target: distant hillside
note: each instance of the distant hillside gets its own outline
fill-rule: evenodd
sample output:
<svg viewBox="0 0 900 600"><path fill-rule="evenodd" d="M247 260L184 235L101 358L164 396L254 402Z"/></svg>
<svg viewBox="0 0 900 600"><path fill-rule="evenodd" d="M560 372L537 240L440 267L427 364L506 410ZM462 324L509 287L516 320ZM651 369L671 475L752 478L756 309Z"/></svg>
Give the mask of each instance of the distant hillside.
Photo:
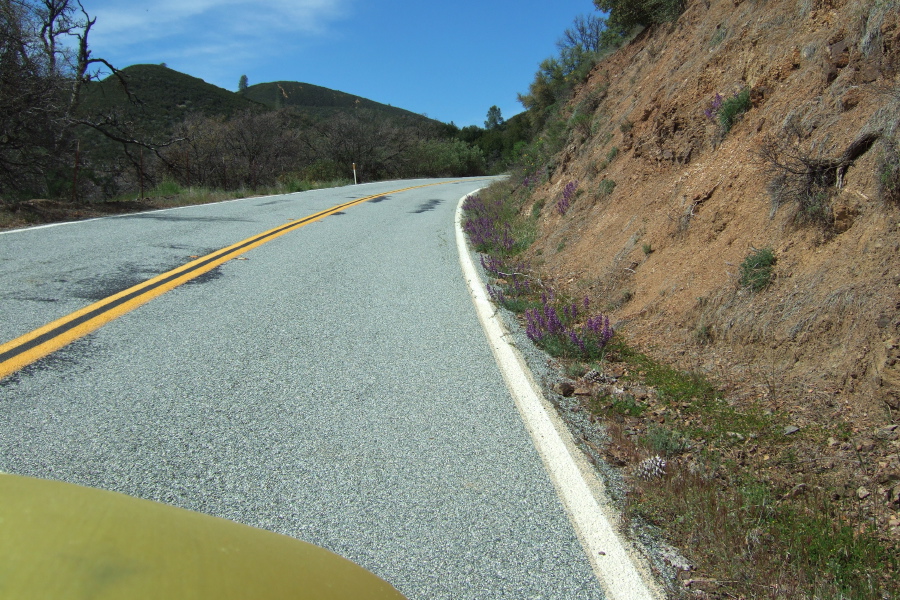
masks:
<svg viewBox="0 0 900 600"><path fill-rule="evenodd" d="M394 117L420 119L433 123L437 121L407 110L387 105L354 95L307 83L280 81L269 83L262 83L251 86L239 94L245 98L267 106L271 108L294 107L314 117L322 118L342 110L360 108L378 111Z"/></svg>
<svg viewBox="0 0 900 600"><path fill-rule="evenodd" d="M138 125L141 129L157 137L169 132L189 114L229 117L245 110L264 111L285 107L294 108L301 116L316 120L325 119L339 112L360 108L378 112L395 119L434 125L439 122L422 115L328 88L300 82L274 82L254 85L239 93L232 92L208 83L198 78L158 65L135 65L120 70L130 92L139 101L137 105L129 102L118 78L113 76L87 86L81 109L84 115L108 114L115 111Z"/></svg>
<svg viewBox="0 0 900 600"><path fill-rule="evenodd" d="M264 111L266 107L248 98L210 84L202 80L159 65L134 65L121 70L130 91L140 104L136 106L130 104L118 78L112 75L100 82L91 83L87 88L81 110L86 114L108 113L113 110L123 111L132 118L138 118L143 126L155 129L169 130L172 126L182 121L188 114L197 113L207 116L220 115L228 116L248 109Z"/></svg>

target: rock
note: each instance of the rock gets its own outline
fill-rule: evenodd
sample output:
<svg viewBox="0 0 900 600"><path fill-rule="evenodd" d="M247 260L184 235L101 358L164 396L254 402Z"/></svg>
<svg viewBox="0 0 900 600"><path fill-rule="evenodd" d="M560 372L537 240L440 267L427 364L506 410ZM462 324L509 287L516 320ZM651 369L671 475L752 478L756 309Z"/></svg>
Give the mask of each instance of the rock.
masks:
<svg viewBox="0 0 900 600"><path fill-rule="evenodd" d="M794 434L795 433L799 431L800 429L799 427L792 425L790 425L785 427L783 432L785 436Z"/></svg>
<svg viewBox="0 0 900 600"><path fill-rule="evenodd" d="M856 451L864 453L868 453L874 450L875 446L875 442L870 439L863 439L856 444Z"/></svg>
<svg viewBox="0 0 900 600"><path fill-rule="evenodd" d="M875 437L880 440L891 441L900 438L900 431L898 431L898 425L893 424L878 429L875 433Z"/></svg>
<svg viewBox="0 0 900 600"><path fill-rule="evenodd" d="M870 496L871 492L867 489L865 487L861 486L856 491L856 495L858 499L862 500Z"/></svg>
<svg viewBox="0 0 900 600"><path fill-rule="evenodd" d="M834 231L839 234L845 232L851 228L859 212L856 206L841 202L836 202L832 207Z"/></svg>
<svg viewBox="0 0 900 600"><path fill-rule="evenodd" d="M885 465L876 472L875 481L880 484L885 484L900 481L900 469L894 468L890 468Z"/></svg>
<svg viewBox="0 0 900 600"><path fill-rule="evenodd" d="M624 376L626 370L624 365L615 365L610 367L607 371L607 375L615 379L618 379Z"/></svg>
<svg viewBox="0 0 900 600"><path fill-rule="evenodd" d="M660 553L665 563L679 571L678 575L681 580L690 579L690 572L694 569L694 565L675 548L664 543L660 543Z"/></svg>
<svg viewBox="0 0 900 600"><path fill-rule="evenodd" d="M636 387L632 389L633 396L634 394L635 399L643 401L647 400L649 397L649 393L645 388Z"/></svg>
<svg viewBox="0 0 900 600"><path fill-rule="evenodd" d="M862 94L858 88L852 88L843 95L840 100L841 109L844 111L850 110L858 105L862 98Z"/></svg>
<svg viewBox="0 0 900 600"><path fill-rule="evenodd" d="M580 386L574 388L574 395L579 396L592 396L593 392L592 388L587 386Z"/></svg>
<svg viewBox="0 0 900 600"><path fill-rule="evenodd" d="M867 84L876 81L881 75L880 71L877 65L873 63L866 63L859 69L856 75L856 82L860 84Z"/></svg>
<svg viewBox="0 0 900 600"><path fill-rule="evenodd" d="M553 386L553 390L557 393L565 397L571 397L575 391L574 385L571 382L565 381L557 383Z"/></svg>
<svg viewBox="0 0 900 600"><path fill-rule="evenodd" d="M830 62L839 69L846 67L849 63L849 52L851 44L848 40L841 40L828 47Z"/></svg>

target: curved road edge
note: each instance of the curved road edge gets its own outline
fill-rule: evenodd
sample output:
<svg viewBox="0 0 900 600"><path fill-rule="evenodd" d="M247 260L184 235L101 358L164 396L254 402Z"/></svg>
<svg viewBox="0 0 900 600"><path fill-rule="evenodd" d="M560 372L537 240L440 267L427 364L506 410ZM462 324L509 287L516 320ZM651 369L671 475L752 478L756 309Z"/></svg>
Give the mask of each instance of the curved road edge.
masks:
<svg viewBox="0 0 900 600"><path fill-rule="evenodd" d="M653 579L647 567L638 557L629 543L618 535L613 524L618 519L605 493L603 483L576 445L566 426L543 394L520 352L508 341L509 333L487 296L462 229L462 204L475 191L459 200L455 217L456 240L460 263L478 316L498 365L523 421L541 457L600 584L611 600L658 600L665 597Z"/></svg>

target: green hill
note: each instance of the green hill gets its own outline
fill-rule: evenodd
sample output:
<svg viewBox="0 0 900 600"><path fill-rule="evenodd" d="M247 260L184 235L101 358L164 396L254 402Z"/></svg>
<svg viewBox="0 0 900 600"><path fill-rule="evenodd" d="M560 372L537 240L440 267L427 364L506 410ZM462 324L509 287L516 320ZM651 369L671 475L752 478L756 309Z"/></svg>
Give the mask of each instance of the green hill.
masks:
<svg viewBox="0 0 900 600"><path fill-rule="evenodd" d="M364 109L382 114L398 121L435 125L439 122L419 114L350 94L307 83L282 81L252 85L239 94L208 83L198 78L158 65L144 64L124 68L120 72L137 104L130 102L118 78L114 76L87 85L81 107L81 114L85 116L115 114L137 125L140 130L158 138L164 137L187 116L193 114L228 117L246 110L263 111L286 107L293 108L301 119L322 120L342 111Z"/></svg>
<svg viewBox="0 0 900 600"><path fill-rule="evenodd" d="M121 74L127 83L129 90L138 101L137 105L129 103L118 77L112 76L87 86L81 108L82 113L86 115L106 114L116 111L136 121L149 130L168 131L190 114L217 115L229 116L245 110L266 110L265 106L250 99L210 84L202 80L159 65L134 65L121 70Z"/></svg>
<svg viewBox="0 0 900 600"><path fill-rule="evenodd" d="M315 118L322 118L343 110L360 108L384 113L395 118L421 120L433 123L437 122L425 116L403 109L376 102L362 97L307 83L299 82L280 81L253 85L238 94L248 99L272 108L293 107Z"/></svg>

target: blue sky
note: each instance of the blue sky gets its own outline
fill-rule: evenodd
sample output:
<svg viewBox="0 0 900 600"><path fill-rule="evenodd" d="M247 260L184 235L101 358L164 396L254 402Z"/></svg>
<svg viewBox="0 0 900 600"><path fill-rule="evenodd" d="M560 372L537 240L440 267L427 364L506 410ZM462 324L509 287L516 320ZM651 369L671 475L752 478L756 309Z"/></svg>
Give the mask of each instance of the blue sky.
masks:
<svg viewBox="0 0 900 600"><path fill-rule="evenodd" d="M251 84L282 80L306 82L347 92L456 124L482 126L489 106L497 104L506 119L522 110L515 94L526 91L541 60L556 53L555 42L576 15L594 12L592 0L457 0L450 2L399 0L182 0L82 0L89 14L98 18L89 38L93 55L107 59L119 68L142 63L166 63L169 67L230 90L236 90L240 76L246 74Z"/></svg>

